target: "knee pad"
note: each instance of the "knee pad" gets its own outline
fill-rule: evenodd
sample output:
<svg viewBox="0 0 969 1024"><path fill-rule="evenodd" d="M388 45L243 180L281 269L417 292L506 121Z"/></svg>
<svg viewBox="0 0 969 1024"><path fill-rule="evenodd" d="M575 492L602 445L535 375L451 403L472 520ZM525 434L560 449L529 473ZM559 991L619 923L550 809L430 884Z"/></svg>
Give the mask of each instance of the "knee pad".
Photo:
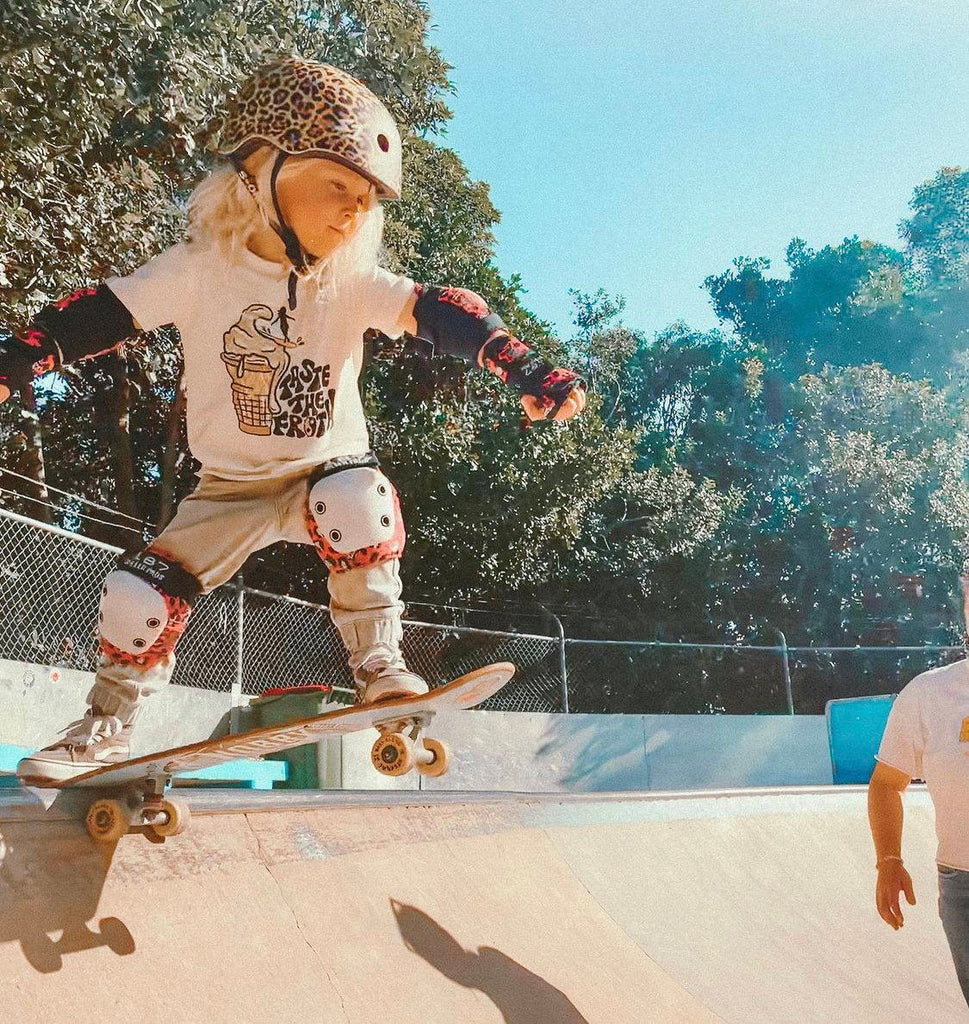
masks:
<svg viewBox="0 0 969 1024"><path fill-rule="evenodd" d="M377 468L366 464L339 468L322 476L309 489L306 513L307 528L320 556L333 573L398 559L404 550L405 533L397 492L390 480Z"/></svg>
<svg viewBox="0 0 969 1024"><path fill-rule="evenodd" d="M102 653L114 661L149 668L164 660L173 650L187 623L192 604L201 589L197 579L172 559L149 549L122 559L119 567L109 574L103 583L99 614L99 625Z"/></svg>

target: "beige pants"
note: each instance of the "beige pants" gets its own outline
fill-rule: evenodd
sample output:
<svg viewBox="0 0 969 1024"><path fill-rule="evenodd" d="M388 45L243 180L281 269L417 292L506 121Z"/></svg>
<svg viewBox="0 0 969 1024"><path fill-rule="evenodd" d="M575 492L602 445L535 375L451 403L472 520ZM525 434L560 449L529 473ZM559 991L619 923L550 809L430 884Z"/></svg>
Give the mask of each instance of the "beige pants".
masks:
<svg viewBox="0 0 969 1024"><path fill-rule="evenodd" d="M179 504L175 517L151 545L180 563L197 578L205 594L232 578L251 553L279 541L313 544L305 523L309 470L286 477L246 482L226 480L203 471L198 487ZM402 604L399 562L395 559L367 567L328 573L329 610L348 650L350 666L354 671L376 656L404 668L400 653ZM175 664L174 653L149 668L117 662L102 654L88 702L108 714L131 720L141 699L169 683Z"/></svg>

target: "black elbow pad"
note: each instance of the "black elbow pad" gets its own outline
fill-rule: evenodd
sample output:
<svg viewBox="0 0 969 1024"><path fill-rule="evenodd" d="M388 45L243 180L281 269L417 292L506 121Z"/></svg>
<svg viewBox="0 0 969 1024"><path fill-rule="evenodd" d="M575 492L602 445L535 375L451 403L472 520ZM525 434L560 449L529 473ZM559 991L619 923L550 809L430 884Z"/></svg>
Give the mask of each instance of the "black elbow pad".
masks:
<svg viewBox="0 0 969 1024"><path fill-rule="evenodd" d="M114 349L124 340L138 333L132 315L105 283L93 288L83 288L66 297L42 308L31 321L30 330L40 332L56 346L59 364L68 363Z"/></svg>
<svg viewBox="0 0 969 1024"><path fill-rule="evenodd" d="M446 354L476 363L481 349L497 329L506 329L501 317L490 311L482 298L471 290L418 285L420 293L414 309L414 316L418 326L417 336L431 343L437 354Z"/></svg>

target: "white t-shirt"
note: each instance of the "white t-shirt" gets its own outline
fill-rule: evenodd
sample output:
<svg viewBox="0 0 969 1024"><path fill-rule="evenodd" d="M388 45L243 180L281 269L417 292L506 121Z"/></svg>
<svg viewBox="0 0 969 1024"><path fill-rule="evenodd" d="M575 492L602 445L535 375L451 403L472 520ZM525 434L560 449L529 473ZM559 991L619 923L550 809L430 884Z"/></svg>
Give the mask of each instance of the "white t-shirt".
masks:
<svg viewBox="0 0 969 1024"><path fill-rule="evenodd" d="M877 755L877 760L926 782L935 810L938 844L937 863L962 870L969 870L969 829L965 826L969 808L969 660L961 661L921 673L905 686L894 701Z"/></svg>
<svg viewBox="0 0 969 1024"><path fill-rule="evenodd" d="M288 474L337 456L363 453L369 449L369 438L357 384L363 357L363 333L371 326L396 339L403 331L398 321L414 290L414 281L378 267L354 289L354 300L320 305L306 281L297 282L297 310L288 310L288 268L245 251L232 263L214 248L201 249L182 242L155 257L126 277L111 277L105 282L145 331L173 323L180 332L184 356L189 448L206 470L228 479L242 480Z"/></svg>

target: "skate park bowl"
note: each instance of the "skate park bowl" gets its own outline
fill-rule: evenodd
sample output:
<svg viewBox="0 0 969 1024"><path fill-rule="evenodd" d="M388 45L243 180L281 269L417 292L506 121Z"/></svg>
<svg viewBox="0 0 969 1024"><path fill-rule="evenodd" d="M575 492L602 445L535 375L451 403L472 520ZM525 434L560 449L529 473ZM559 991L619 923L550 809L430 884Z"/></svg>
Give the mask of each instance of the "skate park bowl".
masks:
<svg viewBox="0 0 969 1024"><path fill-rule="evenodd" d="M188 1022L369 1023L388 1016L400 1024L440 1022L642 1024L646 1022L882 1024L893 1019L964 1022L966 1013L938 916L933 813L925 788L914 784L905 794L904 854L919 898L897 933L881 921L874 908L874 868L864 786L832 786L638 793L302 792L189 791L193 828L159 846L131 834L114 845L96 845L83 830L84 793L23 790L0 791L0 991L5 1021L92 1024L133 1014L146 1024Z"/></svg>

